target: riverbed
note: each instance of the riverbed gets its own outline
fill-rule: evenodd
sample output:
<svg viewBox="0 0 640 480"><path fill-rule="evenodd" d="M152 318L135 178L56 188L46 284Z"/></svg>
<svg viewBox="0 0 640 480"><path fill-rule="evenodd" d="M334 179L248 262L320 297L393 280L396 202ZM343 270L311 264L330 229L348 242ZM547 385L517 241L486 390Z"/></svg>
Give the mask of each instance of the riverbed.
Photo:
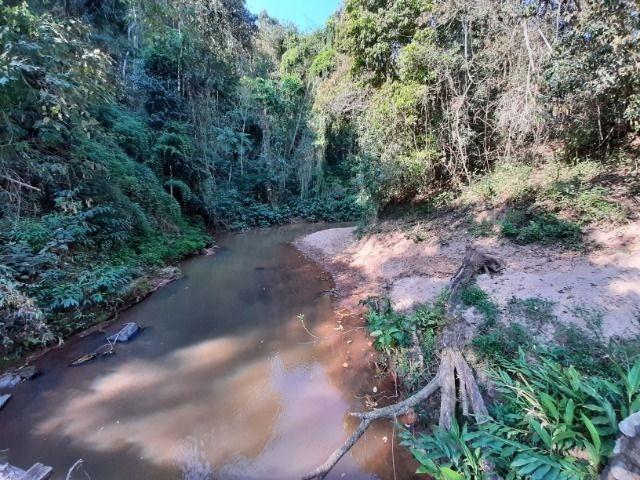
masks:
<svg viewBox="0 0 640 480"><path fill-rule="evenodd" d="M367 366L375 356L363 327L354 327L335 311L331 277L292 246L293 239L324 227L303 224L220 236L215 256L193 258L181 266L185 276L124 313L106 331L110 333L126 322L135 322L147 328L130 343L119 345L115 354L76 368L67 366L75 359L104 343L104 331L75 339L41 357L36 363L42 375L13 389L13 398L0 413L0 458L24 469L37 461L54 467L54 478L64 478L69 468L80 458L84 462L71 478L112 479L265 479L282 480L299 478L322 462L350 433L355 425L346 413L365 409L366 392L379 385ZM328 479L412 479L415 467L394 440L390 422L373 427L352 451L340 461Z"/></svg>

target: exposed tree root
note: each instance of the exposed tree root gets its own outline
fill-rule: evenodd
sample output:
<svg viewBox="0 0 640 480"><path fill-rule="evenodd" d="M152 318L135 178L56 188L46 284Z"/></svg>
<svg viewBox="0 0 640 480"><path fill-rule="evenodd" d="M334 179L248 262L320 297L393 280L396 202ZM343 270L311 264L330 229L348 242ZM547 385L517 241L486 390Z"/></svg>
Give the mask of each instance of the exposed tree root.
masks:
<svg viewBox="0 0 640 480"><path fill-rule="evenodd" d="M488 420L489 415L474 375L463 355L462 351L469 339L460 332L464 322L456 312L462 289L478 273L496 273L503 269L502 264L496 257L469 246L462 264L449 283L449 294L445 309L445 325L440 340L443 349L440 356L440 364L437 374L425 387L415 394L399 403L367 412L349 414L361 419L360 424L344 444L334 451L322 465L305 476L303 480L323 479L346 453L350 450L365 432L374 420L395 418L406 413L411 409L427 399L440 390L441 402L439 423L442 428L450 429L456 413L456 406L459 401L464 416L473 416L478 423Z"/></svg>

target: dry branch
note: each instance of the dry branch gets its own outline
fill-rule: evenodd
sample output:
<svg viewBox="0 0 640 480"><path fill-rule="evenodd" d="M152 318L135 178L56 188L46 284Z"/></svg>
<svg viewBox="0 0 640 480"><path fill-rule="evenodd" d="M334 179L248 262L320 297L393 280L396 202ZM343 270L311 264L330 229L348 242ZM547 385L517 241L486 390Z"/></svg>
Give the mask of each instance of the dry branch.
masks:
<svg viewBox="0 0 640 480"><path fill-rule="evenodd" d="M401 402L385 407L362 413L350 413L362 420L347 441L331 454L323 464L305 476L303 480L322 480L362 436L373 421L381 419L391 419L404 414L411 409L427 399L440 389L441 398L440 417L440 426L446 429L451 428L455 414L457 401L460 400L464 416L473 416L477 422L484 422L488 417L488 412L473 373L462 353L467 338L457 332L464 321L457 315L456 310L463 287L469 283L477 273L497 273L503 269L502 262L492 255L468 246L462 265L449 282L449 295L445 310L445 318L446 326L441 334L441 343L443 347L438 373L428 384L417 393ZM456 393L456 373L459 387Z"/></svg>
<svg viewBox="0 0 640 480"><path fill-rule="evenodd" d="M365 432L369 425L375 420L387 418L393 418L405 414L412 408L428 398L437 391L440 385L439 375L435 375L437 376L419 392L403 401L393 405L362 413L351 413L351 415L361 419L360 423L356 429L345 443L341 447L334 451L324 463L312 472L303 477L303 480L322 479L326 476L337 463L350 449Z"/></svg>
<svg viewBox="0 0 640 480"><path fill-rule="evenodd" d="M43 192L40 188L36 187L21 181L6 175L0 175L0 178L15 184L19 186L39 192Z"/></svg>

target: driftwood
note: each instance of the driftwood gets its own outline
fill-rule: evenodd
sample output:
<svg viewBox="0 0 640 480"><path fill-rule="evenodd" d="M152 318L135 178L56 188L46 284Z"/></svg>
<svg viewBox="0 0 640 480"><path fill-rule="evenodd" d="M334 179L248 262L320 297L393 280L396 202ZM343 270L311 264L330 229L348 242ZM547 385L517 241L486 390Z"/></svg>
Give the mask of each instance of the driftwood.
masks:
<svg viewBox="0 0 640 480"><path fill-rule="evenodd" d="M305 476L303 480L322 480L362 436L373 421L381 419L391 419L406 413L412 408L426 400L439 390L441 398L439 423L442 428L450 429L455 415L457 402L461 405L463 415L473 417L479 423L488 420L488 411L481 394L474 375L463 355L463 349L470 339L465 332L469 330L457 311L462 290L478 273L497 273L503 269L502 262L492 255L468 246L462 265L450 280L448 288L448 296L445 308L445 326L440 337L441 352L439 369L434 378L420 391L401 402L385 407L362 413L350 413L362 421L343 445L333 452L323 464Z"/></svg>
<svg viewBox="0 0 640 480"><path fill-rule="evenodd" d="M92 352L79 357L69 365L73 367L83 365L95 359L100 355L107 356L115 353L115 345L118 343L124 343L128 342L144 328L133 322L128 322L118 332L106 338L107 343L102 345Z"/></svg>

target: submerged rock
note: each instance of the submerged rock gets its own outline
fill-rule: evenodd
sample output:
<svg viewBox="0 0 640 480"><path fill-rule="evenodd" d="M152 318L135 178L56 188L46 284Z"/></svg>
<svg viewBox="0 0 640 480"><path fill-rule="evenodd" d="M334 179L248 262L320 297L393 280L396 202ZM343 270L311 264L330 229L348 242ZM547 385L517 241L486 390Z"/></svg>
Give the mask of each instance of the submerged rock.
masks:
<svg viewBox="0 0 640 480"><path fill-rule="evenodd" d="M38 463L34 464L26 471L22 469L6 463L0 463L0 480L44 480L50 478L54 468Z"/></svg>
<svg viewBox="0 0 640 480"><path fill-rule="evenodd" d="M3 394L5 395L0 395L0 409L2 409L6 404L12 396L13 395L7 394Z"/></svg>
<svg viewBox="0 0 640 480"><path fill-rule="evenodd" d="M19 468L13 466L7 463L0 463L0 479L5 480L19 480L24 477L25 471Z"/></svg>
<svg viewBox="0 0 640 480"><path fill-rule="evenodd" d="M211 256L215 255L219 247L216 245L208 247L207 247L201 250L201 254L205 256Z"/></svg>
<svg viewBox="0 0 640 480"><path fill-rule="evenodd" d="M13 373L8 373L0 376L0 390L13 388L21 382L22 378L18 375L12 374Z"/></svg>
<svg viewBox="0 0 640 480"><path fill-rule="evenodd" d="M39 374L39 373L38 369L34 366L25 366L16 371L16 374L23 380L29 380L33 378Z"/></svg>
<svg viewBox="0 0 640 480"><path fill-rule="evenodd" d="M107 337L107 340L111 343L125 343L131 340L131 338L137 334L142 328L134 322L126 323L121 330L115 334Z"/></svg>
<svg viewBox="0 0 640 480"><path fill-rule="evenodd" d="M39 372L35 366L25 366L13 372L0 375L0 390L13 388L24 380L29 380L35 377Z"/></svg>

